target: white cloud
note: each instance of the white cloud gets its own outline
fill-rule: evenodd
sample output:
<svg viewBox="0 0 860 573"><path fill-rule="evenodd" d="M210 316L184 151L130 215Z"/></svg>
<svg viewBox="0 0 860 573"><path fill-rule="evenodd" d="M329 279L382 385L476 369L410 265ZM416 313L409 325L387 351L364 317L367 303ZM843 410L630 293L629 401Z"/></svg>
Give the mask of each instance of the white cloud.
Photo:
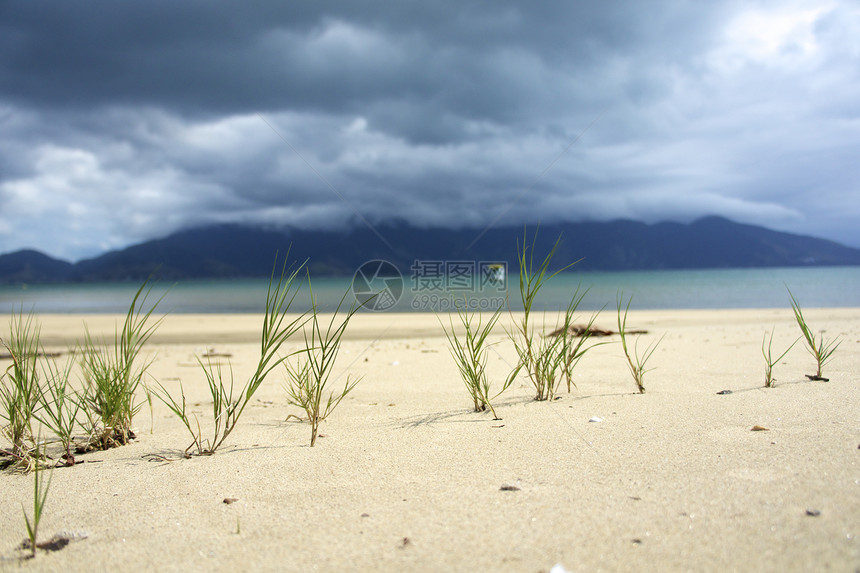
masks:
<svg viewBox="0 0 860 573"><path fill-rule="evenodd" d="M833 5L807 2L782 4L770 9L753 8L738 15L726 32L727 50L729 58L744 59L767 65L797 65L802 60L815 57L820 48L815 31L816 22L833 9Z"/></svg>
<svg viewBox="0 0 860 573"><path fill-rule="evenodd" d="M24 246L34 247L55 255L74 258L104 249L124 246L132 241L150 238L179 228L195 219L195 212L205 206L207 196L221 194L217 187L191 180L172 168L150 169L138 174L131 169L106 169L93 151L46 145L35 150L34 174L28 177L5 181L0 186L0 194L4 199L2 222L7 235L13 235Z"/></svg>

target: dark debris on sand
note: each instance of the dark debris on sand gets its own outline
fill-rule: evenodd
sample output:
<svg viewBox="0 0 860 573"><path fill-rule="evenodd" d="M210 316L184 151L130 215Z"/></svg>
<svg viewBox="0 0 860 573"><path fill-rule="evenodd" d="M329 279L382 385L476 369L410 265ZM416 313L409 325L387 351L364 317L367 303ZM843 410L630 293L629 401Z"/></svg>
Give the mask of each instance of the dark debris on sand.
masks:
<svg viewBox="0 0 860 573"><path fill-rule="evenodd" d="M595 337L605 337L618 334L614 331L580 325L570 325L567 332L576 337L588 336ZM548 336L556 337L561 335L564 331L564 328L559 328L548 334ZM648 330L632 330L630 331L626 331L627 334L648 334Z"/></svg>

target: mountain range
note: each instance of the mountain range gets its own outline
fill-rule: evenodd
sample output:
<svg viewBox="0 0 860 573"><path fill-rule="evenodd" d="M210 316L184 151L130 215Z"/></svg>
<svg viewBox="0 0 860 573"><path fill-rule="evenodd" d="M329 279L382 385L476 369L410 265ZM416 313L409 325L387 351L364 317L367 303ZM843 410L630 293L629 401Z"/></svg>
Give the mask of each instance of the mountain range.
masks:
<svg viewBox="0 0 860 573"><path fill-rule="evenodd" d="M502 227L485 230L421 228L400 222L385 223L374 228L360 226L341 231L278 230L235 225L221 225L186 230L74 263L55 259L37 251L24 250L0 256L0 284L126 281L141 281L149 277L165 280L259 277L269 276L277 254L289 254L290 261L306 261L313 276L351 276L362 263L376 259L388 260L406 274L415 261L480 261L507 262L510 269L517 269L517 250L525 244L534 251L537 265L560 236L561 240L553 262L559 267L577 260L576 270L633 270L860 265L860 250L826 240L738 223L719 217L705 217L689 224L671 223L647 224L626 220L545 225L537 228Z"/></svg>

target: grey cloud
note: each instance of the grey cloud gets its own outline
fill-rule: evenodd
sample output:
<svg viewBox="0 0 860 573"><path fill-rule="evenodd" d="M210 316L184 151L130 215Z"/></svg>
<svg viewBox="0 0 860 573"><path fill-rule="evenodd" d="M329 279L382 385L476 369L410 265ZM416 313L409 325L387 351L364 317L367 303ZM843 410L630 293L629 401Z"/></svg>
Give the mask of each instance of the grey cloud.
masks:
<svg viewBox="0 0 860 573"><path fill-rule="evenodd" d="M616 10L553 2L528 4L490 2L466 4L441 2L423 6L413 3L317 3L313 13L280 3L252 3L238 12L231 7L166 3L106 4L90 12L65 3L48 3L11 5L3 22L3 77L8 93L20 101L62 106L87 106L114 103L162 105L188 113L207 112L218 113L287 107L352 110L378 98L437 101L470 117L540 104L540 92L562 91L554 80L581 75L583 80L615 58L665 59L672 51L656 52L647 42L671 29L678 60L711 15L699 13L694 21L676 2L618 4Z"/></svg>

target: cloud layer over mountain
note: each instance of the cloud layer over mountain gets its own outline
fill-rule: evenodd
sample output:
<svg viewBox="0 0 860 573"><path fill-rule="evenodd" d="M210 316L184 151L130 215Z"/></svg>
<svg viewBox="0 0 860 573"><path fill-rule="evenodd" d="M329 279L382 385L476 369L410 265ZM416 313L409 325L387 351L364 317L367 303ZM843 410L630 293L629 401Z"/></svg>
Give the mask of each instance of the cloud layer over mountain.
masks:
<svg viewBox="0 0 860 573"><path fill-rule="evenodd" d="M0 253L30 246L72 260L195 225L234 221L326 229L402 218L414 224L456 227L623 218L685 222L708 214L860 245L860 170L860 6L851 0L818 1L688 2L674 0L604 3L486 1L434 3L361 1L297 3L254 1L236 5L162 1L84 5L56 1L0 4Z"/></svg>

